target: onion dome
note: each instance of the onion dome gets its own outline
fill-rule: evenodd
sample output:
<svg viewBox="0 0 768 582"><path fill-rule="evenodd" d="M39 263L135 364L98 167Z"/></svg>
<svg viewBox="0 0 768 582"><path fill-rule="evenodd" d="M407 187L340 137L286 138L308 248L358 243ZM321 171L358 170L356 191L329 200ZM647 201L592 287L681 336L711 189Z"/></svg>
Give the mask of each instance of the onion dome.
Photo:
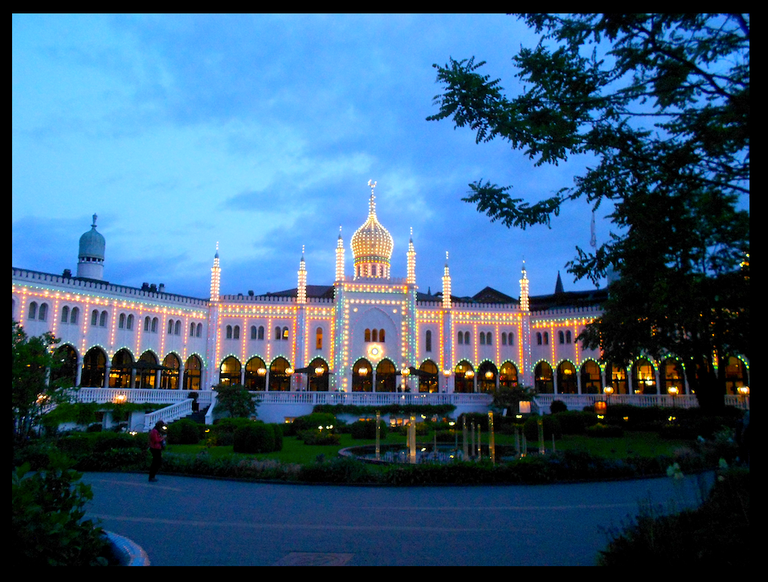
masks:
<svg viewBox="0 0 768 582"><path fill-rule="evenodd" d="M99 280L103 280L105 253L105 239L103 235L96 230L96 223L97 215L94 213L91 230L84 233L80 238L79 244L77 277Z"/></svg>
<svg viewBox="0 0 768 582"><path fill-rule="evenodd" d="M375 197L373 191L375 183L368 182L372 189L369 204L369 214L366 221L353 235L351 239L351 249L353 254L355 273L355 278L361 277L376 278L389 278L390 264L394 243L392 236L380 223L377 218L375 208Z"/></svg>
<svg viewBox="0 0 768 582"><path fill-rule="evenodd" d="M79 251L78 255L79 259L87 258L104 260L105 256L105 239L103 235L96 230L96 223L97 215L94 213L91 229L82 235L79 242Z"/></svg>

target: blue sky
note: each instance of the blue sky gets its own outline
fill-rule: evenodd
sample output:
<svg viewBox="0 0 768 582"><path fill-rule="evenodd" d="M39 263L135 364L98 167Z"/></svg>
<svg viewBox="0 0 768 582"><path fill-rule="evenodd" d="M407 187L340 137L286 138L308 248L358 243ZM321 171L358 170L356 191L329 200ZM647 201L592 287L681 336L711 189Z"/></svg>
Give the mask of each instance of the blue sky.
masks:
<svg viewBox="0 0 768 582"><path fill-rule="evenodd" d="M425 121L438 110L432 99L441 91L433 64L474 56L489 63L483 69L512 94L517 84L511 59L522 45L535 45L537 38L512 15L347 15L14 15L12 22L12 266L59 274L66 268L76 271L78 240L98 214L98 230L107 238L105 280L120 284L164 283L168 292L207 298L213 256L218 242L222 269L222 293L262 293L293 288L303 246L310 285L330 285L334 277L334 254L340 226L346 249L346 274L351 274L350 236L366 220L370 179L376 181L377 215L395 238L391 275L404 277L410 228L417 253L417 282L421 291L439 291L447 251L455 296L473 295L488 285L517 298L521 263L525 259L532 295L553 293L558 269L567 291L594 287L587 279L576 283L564 268L578 246L589 248L591 211L584 202L567 206L549 227L512 230L490 220L463 200L470 183L480 179L514 187L513 194L534 202L571 183L579 164L540 168L501 141L477 145L470 129L455 130L451 121ZM609 223L599 215L595 230L599 242L608 239Z"/></svg>

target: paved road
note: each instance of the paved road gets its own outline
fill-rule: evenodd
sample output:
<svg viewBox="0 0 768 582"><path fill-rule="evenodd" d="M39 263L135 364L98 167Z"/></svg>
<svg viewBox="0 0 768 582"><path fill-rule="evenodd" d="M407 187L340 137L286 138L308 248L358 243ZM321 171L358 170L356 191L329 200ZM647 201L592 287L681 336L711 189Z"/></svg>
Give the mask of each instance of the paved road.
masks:
<svg viewBox="0 0 768 582"><path fill-rule="evenodd" d="M696 503L701 497L701 478L710 486L711 475L676 482L669 478L603 483L527 486L425 487L416 488L323 486L313 485L268 484L160 475L158 483L148 483L146 475L125 473L86 473L82 480L91 485L95 497L88 505L89 517L98 518L104 528L129 538L146 550L152 566L261 566L284 565L418 566L584 566L595 565L598 552L606 546L605 528L624 524L630 515L636 515L641 504Z"/></svg>

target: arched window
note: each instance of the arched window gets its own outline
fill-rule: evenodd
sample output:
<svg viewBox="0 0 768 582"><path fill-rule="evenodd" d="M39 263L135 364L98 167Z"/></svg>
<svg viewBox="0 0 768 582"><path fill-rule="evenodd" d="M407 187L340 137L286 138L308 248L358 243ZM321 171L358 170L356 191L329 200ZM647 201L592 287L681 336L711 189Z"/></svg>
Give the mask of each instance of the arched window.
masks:
<svg viewBox="0 0 768 582"><path fill-rule="evenodd" d="M457 334L457 338L458 342L459 345L463 345L463 332L459 331Z"/></svg>
<svg viewBox="0 0 768 582"><path fill-rule="evenodd" d="M193 322L190 323L189 337L194 337L195 335L195 323Z"/></svg>
<svg viewBox="0 0 768 582"><path fill-rule="evenodd" d="M45 321L47 320L47 316L48 304L46 303L42 303L39 308L38 317L39 321Z"/></svg>
<svg viewBox="0 0 768 582"><path fill-rule="evenodd" d="M74 307L71 311L70 318L70 323L73 324L77 324L79 321L79 309L78 307Z"/></svg>
<svg viewBox="0 0 768 582"><path fill-rule="evenodd" d="M107 325L107 320L108 314L106 310L101 312L99 322L99 326L102 327L106 327Z"/></svg>
<svg viewBox="0 0 768 582"><path fill-rule="evenodd" d="M570 330L566 331L566 342L567 344L571 344L572 342L572 335Z"/></svg>
<svg viewBox="0 0 768 582"><path fill-rule="evenodd" d="M174 335L181 335L181 320L176 320L175 324L174 325Z"/></svg>
<svg viewBox="0 0 768 582"><path fill-rule="evenodd" d="M170 335L173 333L173 324L174 324L173 320L169 319L168 321L167 334Z"/></svg>
<svg viewBox="0 0 768 582"><path fill-rule="evenodd" d="M266 374L267 370L264 362L259 356L255 356L246 363L245 370L245 377L244 384L249 391L262 391L266 390Z"/></svg>
<svg viewBox="0 0 768 582"><path fill-rule="evenodd" d="M259 326L258 331L258 340L264 340L264 335L265 331L263 326Z"/></svg>
<svg viewBox="0 0 768 582"><path fill-rule="evenodd" d="M470 333L469 331L465 331L464 334L464 344L466 345L470 345Z"/></svg>
<svg viewBox="0 0 768 582"><path fill-rule="evenodd" d="M323 348L323 331L322 327L317 327L316 330L315 334L316 346L315 350L322 350Z"/></svg>
<svg viewBox="0 0 768 582"><path fill-rule="evenodd" d="M37 303L33 301L33 302L30 303L28 313L28 319L34 320L37 316Z"/></svg>
<svg viewBox="0 0 768 582"><path fill-rule="evenodd" d="M125 328L126 316L123 312L119 316L118 327L119 329L123 329Z"/></svg>
<svg viewBox="0 0 768 582"><path fill-rule="evenodd" d="M537 332L536 335L537 345L542 345L542 334L539 332Z"/></svg>
<svg viewBox="0 0 768 582"><path fill-rule="evenodd" d="M379 342L384 343L385 343L385 331L384 329L380 329L379 332Z"/></svg>
<svg viewBox="0 0 768 582"><path fill-rule="evenodd" d="M198 323L196 329L196 337L201 337L202 335L202 330L203 328L202 323ZM262 332L262 337L259 339L263 339L263 329Z"/></svg>
<svg viewBox="0 0 768 582"><path fill-rule="evenodd" d="M221 384L231 385L240 384L240 377L241 365L239 360L233 356L229 356L221 362L219 380Z"/></svg>
<svg viewBox="0 0 768 582"><path fill-rule="evenodd" d="M549 345L549 336L548 332L544 332L543 336L544 344L545 345Z"/></svg>
<svg viewBox="0 0 768 582"><path fill-rule="evenodd" d="M432 332L431 330L427 330L425 334L425 351L427 352L431 352L432 350Z"/></svg>
<svg viewBox="0 0 768 582"><path fill-rule="evenodd" d="M226 339L232 339L233 336L232 327L231 325L227 325L226 328Z"/></svg>
<svg viewBox="0 0 768 582"><path fill-rule="evenodd" d="M276 326L274 332L275 330L275 334L274 339L276 340L280 340L281 338L281 328L278 326Z"/></svg>
<svg viewBox="0 0 768 582"><path fill-rule="evenodd" d="M480 345L485 345L486 343L486 337L485 332L482 332L482 330L479 334L479 341Z"/></svg>
<svg viewBox="0 0 768 582"><path fill-rule="evenodd" d="M156 333L158 332L158 328L159 320L157 317L154 317L151 322L151 331L152 333Z"/></svg>
<svg viewBox="0 0 768 582"><path fill-rule="evenodd" d="M565 338L564 333L562 330L558 332L559 342L560 344L564 344L565 342Z"/></svg>
<svg viewBox="0 0 768 582"><path fill-rule="evenodd" d="M486 345L493 345L492 332L487 332L486 335Z"/></svg>
<svg viewBox="0 0 768 582"><path fill-rule="evenodd" d="M289 331L288 327L283 327L282 330L282 339L284 340L288 340L289 338Z"/></svg>
<svg viewBox="0 0 768 582"><path fill-rule="evenodd" d="M69 307L65 305L62 309L61 316L61 323L66 324L69 322Z"/></svg>
<svg viewBox="0 0 768 582"><path fill-rule="evenodd" d="M200 390L201 372L202 365L200 358L197 356L193 355L188 358L184 367L183 389L188 390Z"/></svg>
<svg viewBox="0 0 768 582"><path fill-rule="evenodd" d="M378 342L378 330L374 329L371 332L371 341L374 342Z"/></svg>
<svg viewBox="0 0 768 582"><path fill-rule="evenodd" d="M238 340L240 335L240 327L239 325L235 325L233 329L233 339Z"/></svg>
<svg viewBox="0 0 768 582"><path fill-rule="evenodd" d="M257 330L256 326L251 326L250 329L250 339L252 340L256 340L257 338Z"/></svg>
<svg viewBox="0 0 768 582"><path fill-rule="evenodd" d="M94 310L92 311L91 320L91 326L95 326L98 324L99 314L98 310Z"/></svg>
<svg viewBox="0 0 768 582"><path fill-rule="evenodd" d="M150 329L151 320L149 316L146 316L144 322L144 331L149 333Z"/></svg>
<svg viewBox="0 0 768 582"><path fill-rule="evenodd" d="M126 329L128 330L132 330L133 328L134 320L134 316L133 314L129 314L126 321Z"/></svg>

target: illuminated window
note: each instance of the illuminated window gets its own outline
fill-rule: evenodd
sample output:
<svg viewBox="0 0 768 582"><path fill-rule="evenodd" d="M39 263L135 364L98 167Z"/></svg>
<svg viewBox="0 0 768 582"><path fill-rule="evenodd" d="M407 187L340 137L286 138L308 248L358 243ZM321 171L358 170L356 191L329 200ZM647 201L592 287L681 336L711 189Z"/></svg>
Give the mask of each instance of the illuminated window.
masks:
<svg viewBox="0 0 768 582"><path fill-rule="evenodd" d="M288 340L289 336L289 332L288 327L283 327L282 330L282 339L284 340Z"/></svg>
<svg viewBox="0 0 768 582"><path fill-rule="evenodd" d="M316 350L322 350L323 346L323 330L321 327L317 327L315 337L316 335Z"/></svg>

